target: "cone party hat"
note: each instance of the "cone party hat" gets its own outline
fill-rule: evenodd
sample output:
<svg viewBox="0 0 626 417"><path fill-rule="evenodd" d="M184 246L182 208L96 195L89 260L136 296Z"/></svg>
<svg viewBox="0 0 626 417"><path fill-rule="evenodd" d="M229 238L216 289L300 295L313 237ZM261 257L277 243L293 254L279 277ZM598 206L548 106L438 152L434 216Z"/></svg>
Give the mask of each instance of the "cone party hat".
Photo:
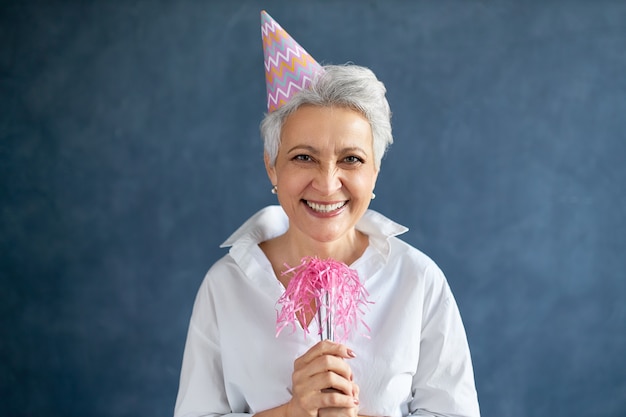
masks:
<svg viewBox="0 0 626 417"><path fill-rule="evenodd" d="M308 86L316 75L324 71L322 67L266 12L261 11L261 28L263 44L265 72L267 92L267 103L268 113L275 111L289 101L295 94Z"/></svg>

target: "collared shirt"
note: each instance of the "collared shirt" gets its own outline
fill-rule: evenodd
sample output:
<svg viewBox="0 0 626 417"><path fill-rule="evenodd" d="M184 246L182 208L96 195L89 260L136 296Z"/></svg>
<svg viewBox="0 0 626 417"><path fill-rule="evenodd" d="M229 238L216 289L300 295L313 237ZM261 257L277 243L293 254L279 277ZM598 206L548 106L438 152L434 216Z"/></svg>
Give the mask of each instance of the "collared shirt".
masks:
<svg viewBox="0 0 626 417"><path fill-rule="evenodd" d="M363 320L372 330L357 329L345 343L358 356L348 362L360 391L360 414L374 416L432 416L479 417L479 410L470 355L465 332L457 306L443 273L429 257L396 237L408 229L369 209L355 227L369 237L369 245L361 257L349 266L356 270L373 303L366 309ZM257 244L285 233L290 223L281 206L270 206L261 210L242 225L222 246L231 248L229 252L211 267L200 287L194 305L185 348L175 411L175 417L237 415L246 416L284 404L291 399L291 380L294 361L320 340L316 329L305 334L301 327L293 331L288 326L276 337L277 301L285 290L274 273L270 262Z"/></svg>

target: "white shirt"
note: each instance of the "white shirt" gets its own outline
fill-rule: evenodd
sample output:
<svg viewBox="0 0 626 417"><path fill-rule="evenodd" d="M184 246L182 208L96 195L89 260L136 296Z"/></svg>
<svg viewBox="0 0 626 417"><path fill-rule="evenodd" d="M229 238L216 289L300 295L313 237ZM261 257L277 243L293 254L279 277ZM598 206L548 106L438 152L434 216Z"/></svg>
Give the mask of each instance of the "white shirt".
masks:
<svg viewBox="0 0 626 417"><path fill-rule="evenodd" d="M362 318L371 329L368 339L363 328L355 331L346 343L358 356L348 361L360 389L360 414L372 416L480 416L470 355L465 332L457 306L443 273L431 259L395 236L409 230L369 209L355 227L369 236L369 246L361 257L350 266L357 271L373 303ZM212 266L201 285L193 309L185 349L174 417L237 415L246 416L284 404L291 399L291 380L294 360L320 340L315 328L306 336L300 327L294 333L288 326L276 338L277 301L284 291L259 243L285 233L290 223L281 206L270 206L258 212L241 226L222 246L231 246L229 253Z"/></svg>

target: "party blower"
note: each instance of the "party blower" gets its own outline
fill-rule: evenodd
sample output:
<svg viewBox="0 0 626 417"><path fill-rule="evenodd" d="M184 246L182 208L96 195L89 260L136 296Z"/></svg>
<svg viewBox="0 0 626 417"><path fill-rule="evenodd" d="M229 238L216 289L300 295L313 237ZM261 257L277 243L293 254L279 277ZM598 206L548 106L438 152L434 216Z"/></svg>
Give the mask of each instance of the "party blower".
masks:
<svg viewBox="0 0 626 417"><path fill-rule="evenodd" d="M293 332L297 327L296 321L300 322L306 336L309 332L307 318L313 317L312 322L317 321L320 340L330 340L342 343L349 339L353 330L357 328L360 322L369 332L369 327L360 317L364 314L364 310L371 302L367 300L368 293L360 281L357 272L341 262L331 259L321 260L315 257L305 257L299 266L287 269L282 275L293 275L285 291L277 302L282 306L277 318L277 337L284 328L291 325Z"/></svg>

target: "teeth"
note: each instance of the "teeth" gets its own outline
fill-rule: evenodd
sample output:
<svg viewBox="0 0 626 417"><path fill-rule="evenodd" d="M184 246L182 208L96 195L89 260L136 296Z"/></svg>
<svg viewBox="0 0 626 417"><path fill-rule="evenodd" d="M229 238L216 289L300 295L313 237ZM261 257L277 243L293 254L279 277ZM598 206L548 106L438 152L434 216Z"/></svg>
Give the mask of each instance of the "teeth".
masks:
<svg viewBox="0 0 626 417"><path fill-rule="evenodd" d="M333 204L326 205L322 204L319 204L307 201L307 205L314 210L320 212L325 213L333 211L338 209L345 205L345 202L341 202Z"/></svg>

